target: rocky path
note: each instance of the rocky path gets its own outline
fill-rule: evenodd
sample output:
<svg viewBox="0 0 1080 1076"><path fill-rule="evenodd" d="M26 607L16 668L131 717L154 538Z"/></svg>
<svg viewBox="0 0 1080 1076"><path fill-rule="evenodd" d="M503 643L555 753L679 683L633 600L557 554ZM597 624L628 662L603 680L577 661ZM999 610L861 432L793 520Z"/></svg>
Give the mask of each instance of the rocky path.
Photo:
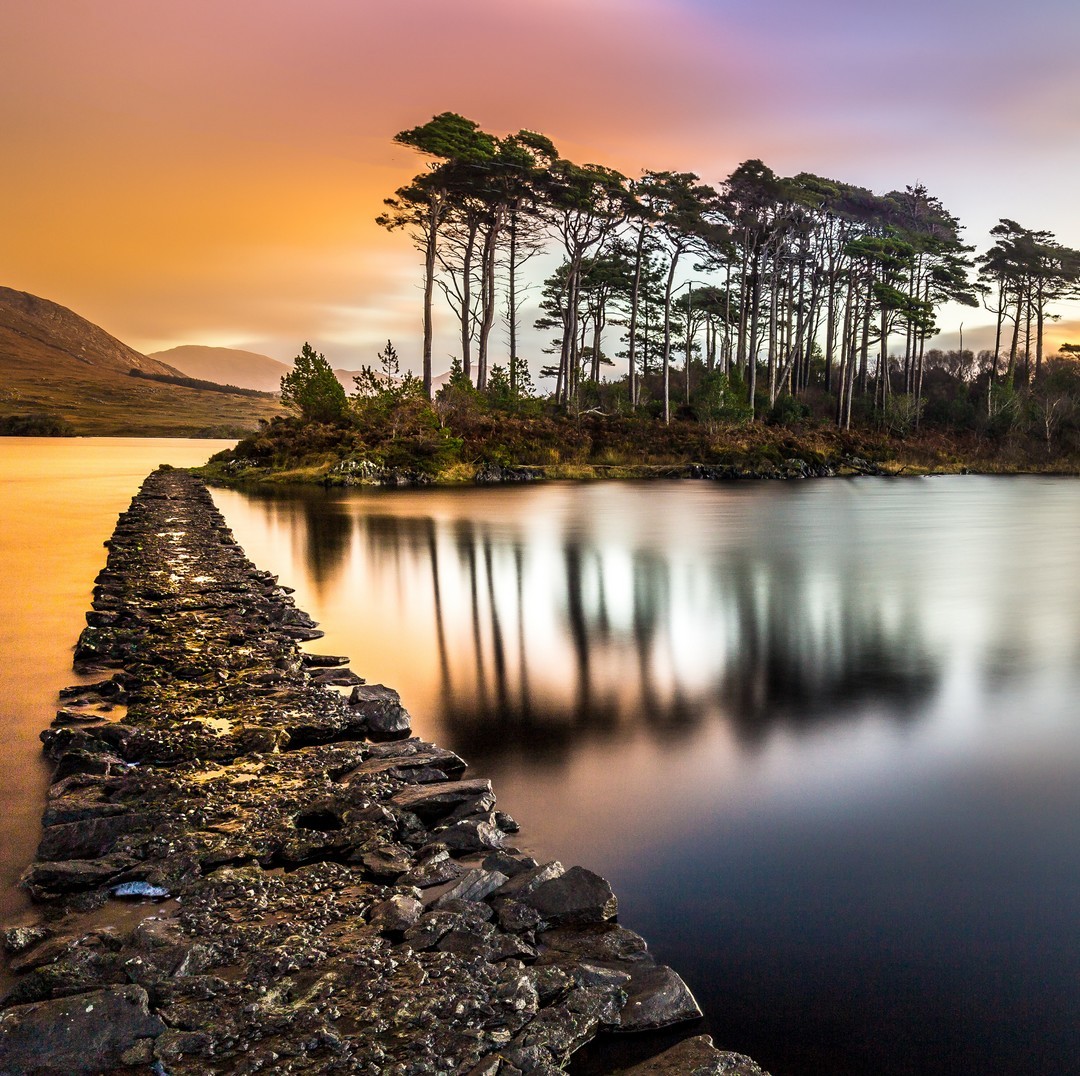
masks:
<svg viewBox="0 0 1080 1076"><path fill-rule="evenodd" d="M53 726L41 737L56 768L45 811L42 842L24 881L40 908L40 921L4 932L13 978L0 1010L0 1073L342 1073L510 1076L563 1072L572 1054L601 1030L636 1031L683 1023L701 1014L677 973L653 960L642 938L616 923L617 901L606 881L584 868L537 862L508 845L515 822L497 810L489 781L463 777L465 763L453 753L409 736L409 717L391 689L363 684L342 658L305 655L297 645L321 634L272 575L255 569L233 539L203 485L185 473L163 469L151 475L118 522L76 653L76 670L98 679L66 690ZM760 1075L757 1065L696 1035L628 1072Z"/></svg>

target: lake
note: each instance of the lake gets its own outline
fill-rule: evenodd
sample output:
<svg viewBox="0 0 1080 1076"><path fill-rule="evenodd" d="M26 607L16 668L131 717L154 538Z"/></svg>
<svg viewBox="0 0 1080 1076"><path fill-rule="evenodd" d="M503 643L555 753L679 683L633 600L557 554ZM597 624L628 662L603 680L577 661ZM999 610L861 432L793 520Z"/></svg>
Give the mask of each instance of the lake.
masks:
<svg viewBox="0 0 1080 1076"><path fill-rule="evenodd" d="M848 479L791 483L633 483L435 491L217 491L214 497L253 562L278 574L327 633L312 649L350 655L357 673L399 689L419 734L461 752L523 826L517 843L538 857L581 863L608 877L620 899L620 918L690 982L718 1045L750 1054L777 1076L1075 1072L1080 1044L1080 482L1067 478ZM4 912L20 907L12 882L34 851L46 777L36 742L70 673L71 651L115 517L156 462L197 463L218 447L210 442L119 441L15 442L0 440L5 503L0 686L11 738L2 760Z"/></svg>

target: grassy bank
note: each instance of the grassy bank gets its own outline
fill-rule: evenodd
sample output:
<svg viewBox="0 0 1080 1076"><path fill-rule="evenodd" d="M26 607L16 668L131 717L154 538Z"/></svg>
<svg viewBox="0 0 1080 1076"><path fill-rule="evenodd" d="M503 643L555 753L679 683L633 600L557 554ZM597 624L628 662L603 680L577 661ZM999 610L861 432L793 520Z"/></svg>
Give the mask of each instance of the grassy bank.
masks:
<svg viewBox="0 0 1080 1076"><path fill-rule="evenodd" d="M694 473L701 477L790 478L829 474L1031 473L1079 473L1080 460L1071 454L1049 454L1029 440L992 440L981 436L924 431L901 437L879 430L839 430L830 425L809 423L784 426L745 422L725 424L676 421L667 426L636 416L533 414L439 415L433 408L406 405L380 418L324 423L305 422L296 417L275 419L231 449L216 455L199 473L212 481L344 485L449 485L534 479L619 479L679 477Z"/></svg>

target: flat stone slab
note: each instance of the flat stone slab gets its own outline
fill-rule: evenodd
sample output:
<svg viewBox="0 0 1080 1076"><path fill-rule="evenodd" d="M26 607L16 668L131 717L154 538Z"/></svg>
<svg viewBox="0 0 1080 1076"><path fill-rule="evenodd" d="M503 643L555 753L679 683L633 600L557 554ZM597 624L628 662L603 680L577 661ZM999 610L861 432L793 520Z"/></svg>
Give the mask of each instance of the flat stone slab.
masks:
<svg viewBox="0 0 1080 1076"><path fill-rule="evenodd" d="M12 1007L0 1014L0 1073L72 1076L95 1073L121 1065L125 1054L141 1039L153 1039L167 1029L159 1017L148 1012L148 993L139 985L91 991L73 996Z"/></svg>
<svg viewBox="0 0 1080 1076"><path fill-rule="evenodd" d="M477 810L488 810L495 801L490 779L471 779L402 789L391 797L391 801L395 806L411 811L426 821L435 821L446 817L464 805Z"/></svg>

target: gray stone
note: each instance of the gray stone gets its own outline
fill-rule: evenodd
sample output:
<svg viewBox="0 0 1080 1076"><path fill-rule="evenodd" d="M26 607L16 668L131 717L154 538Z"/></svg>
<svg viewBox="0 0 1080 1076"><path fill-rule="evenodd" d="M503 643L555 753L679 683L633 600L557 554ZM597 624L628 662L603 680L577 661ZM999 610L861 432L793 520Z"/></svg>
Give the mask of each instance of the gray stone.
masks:
<svg viewBox="0 0 1080 1076"><path fill-rule="evenodd" d="M636 933L615 923L609 922L585 927L562 927L543 932L538 939L545 951L541 958L542 962L565 962L567 956L590 962L609 963L654 963L643 938Z"/></svg>
<svg viewBox="0 0 1080 1076"><path fill-rule="evenodd" d="M510 898L520 900L537 889L545 883L561 876L566 873L562 864L557 860L515 872L500 889L496 895L500 898Z"/></svg>
<svg viewBox="0 0 1080 1076"><path fill-rule="evenodd" d="M379 847L375 851L366 853L362 857L362 862L365 868L374 876L380 878L394 878L413 868L413 859L410 850L401 845L392 844Z"/></svg>
<svg viewBox="0 0 1080 1076"><path fill-rule="evenodd" d="M8 928L3 935L5 950L11 954L22 952L50 936L50 932L46 927L30 926Z"/></svg>
<svg viewBox="0 0 1080 1076"><path fill-rule="evenodd" d="M304 666L308 668L329 668L345 666L349 664L349 658L345 656L309 654L304 652L301 656L301 661Z"/></svg>
<svg viewBox="0 0 1080 1076"><path fill-rule="evenodd" d="M377 752L373 749L370 757L341 779L347 785L382 775L386 775L413 783L436 779L444 781L463 772L466 767L464 761L455 753L430 745L418 746L417 740L391 742L377 747L402 748L391 752ZM416 771L422 771L426 776L418 779L416 775ZM427 776L442 772L440 777Z"/></svg>
<svg viewBox="0 0 1080 1076"><path fill-rule="evenodd" d="M456 884L440 896L435 906L440 907L451 900L482 901L507 881L506 876L496 871L488 871L481 869L473 869L465 873Z"/></svg>
<svg viewBox="0 0 1080 1076"><path fill-rule="evenodd" d="M315 683L324 686L350 687L364 684L364 679L348 669L332 669L316 673L311 677Z"/></svg>
<svg viewBox="0 0 1080 1076"><path fill-rule="evenodd" d="M440 885L459 877L465 872L465 868L449 857L449 850L443 845L438 845L439 855L427 858L402 875L399 880L401 884L416 886L422 889Z"/></svg>
<svg viewBox="0 0 1080 1076"><path fill-rule="evenodd" d="M497 870L511 878L538 865L537 861L531 857L518 853L512 853L508 850L494 852L483 860L484 869Z"/></svg>
<svg viewBox="0 0 1080 1076"><path fill-rule="evenodd" d="M38 849L38 858L46 860L95 859L109 852L125 836L152 828L155 820L152 813L138 814L132 813L114 814L50 826L44 830Z"/></svg>
<svg viewBox="0 0 1080 1076"><path fill-rule="evenodd" d="M490 780L484 779L458 780L401 789L390 797L389 802L395 806L412 812L425 822L430 823L446 817L462 805L472 806L494 798Z"/></svg>
<svg viewBox="0 0 1080 1076"><path fill-rule="evenodd" d="M502 928L513 933L518 933L533 930L541 924L540 914L533 908L516 900L510 899L505 899L497 902L497 914L499 923Z"/></svg>
<svg viewBox="0 0 1080 1076"><path fill-rule="evenodd" d="M439 841L445 844L452 852L465 853L482 852L501 848L505 839L504 834L488 821L482 820L465 820L438 832Z"/></svg>

